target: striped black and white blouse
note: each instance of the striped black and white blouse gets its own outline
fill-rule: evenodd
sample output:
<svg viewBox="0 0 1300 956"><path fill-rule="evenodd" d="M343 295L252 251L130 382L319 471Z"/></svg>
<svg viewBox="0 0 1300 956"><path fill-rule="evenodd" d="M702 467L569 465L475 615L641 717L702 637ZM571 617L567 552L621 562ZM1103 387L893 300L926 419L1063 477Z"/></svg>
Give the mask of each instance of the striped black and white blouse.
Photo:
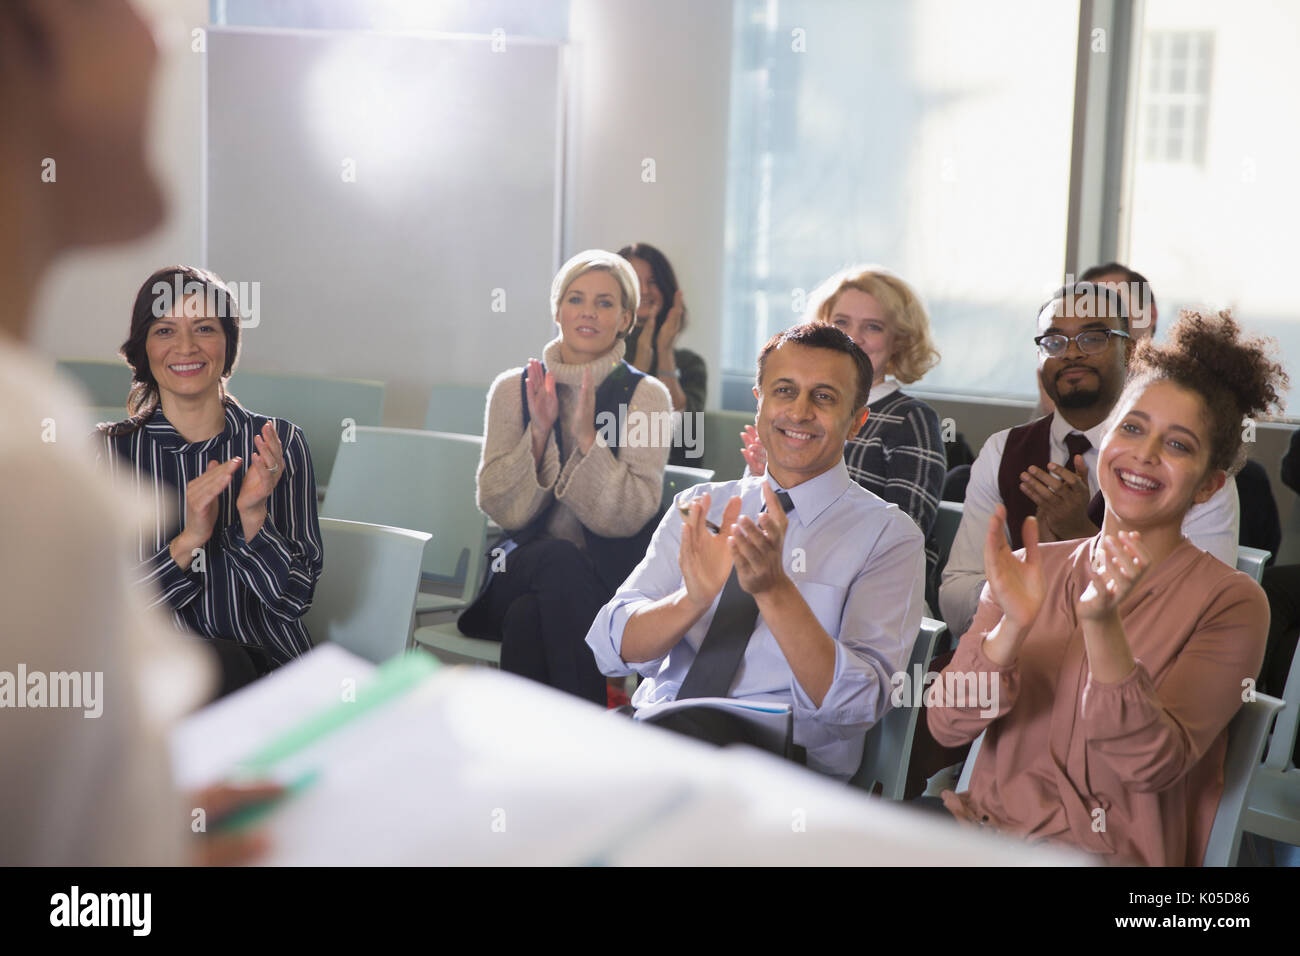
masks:
<svg viewBox="0 0 1300 956"><path fill-rule="evenodd" d="M313 468L303 432L292 423L253 414L227 398L224 431L207 441L188 443L170 424L159 407L139 430L115 437L100 432L101 455L117 456L121 468L104 469L152 510L153 520L142 523L137 538L137 584L157 591L151 603L169 605L177 626L207 637L227 638L262 647L277 666L305 653L313 647L302 619L310 606L323 563ZM237 473L220 499L213 534L204 547L202 570L182 570L170 556L170 542L183 528L186 484L206 470L209 461L225 462L236 456L249 463L256 449L252 439L268 420L273 423L283 447L285 472L268 500L266 522L250 542L245 540L236 506L244 469Z"/></svg>
<svg viewBox="0 0 1300 956"><path fill-rule="evenodd" d="M885 500L895 504L912 518L926 537L927 575L932 574L939 554L934 530L946 469L946 455L937 413L927 404L902 392L893 381L873 387L869 402L869 415L861 431L845 445L845 458L850 475L860 485Z"/></svg>

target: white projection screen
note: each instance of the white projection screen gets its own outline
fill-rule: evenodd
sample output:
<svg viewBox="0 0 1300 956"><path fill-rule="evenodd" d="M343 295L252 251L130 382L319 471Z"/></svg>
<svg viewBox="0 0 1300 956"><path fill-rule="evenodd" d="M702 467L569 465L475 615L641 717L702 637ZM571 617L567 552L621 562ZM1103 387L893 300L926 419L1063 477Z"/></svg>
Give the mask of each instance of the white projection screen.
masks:
<svg viewBox="0 0 1300 956"><path fill-rule="evenodd" d="M241 368L386 381L385 424L422 428L430 388L434 383L487 384L499 372L539 353L554 332L549 316L549 285L558 264L563 123L562 48L554 43L508 40L495 51L490 37L213 28L208 38L206 87L206 264L230 282L260 282L257 321L243 332Z"/></svg>

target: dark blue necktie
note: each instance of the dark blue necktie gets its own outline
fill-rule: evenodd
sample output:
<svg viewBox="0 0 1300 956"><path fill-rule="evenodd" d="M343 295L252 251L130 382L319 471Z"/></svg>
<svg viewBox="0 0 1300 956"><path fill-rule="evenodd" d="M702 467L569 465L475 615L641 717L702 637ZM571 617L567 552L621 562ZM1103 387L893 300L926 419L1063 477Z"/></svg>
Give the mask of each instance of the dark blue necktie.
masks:
<svg viewBox="0 0 1300 956"><path fill-rule="evenodd" d="M760 614L755 599L740 586L734 567L722 591L718 606L697 654L677 694L677 699L705 697L727 697ZM785 491L777 491L777 496L787 515L795 504Z"/></svg>

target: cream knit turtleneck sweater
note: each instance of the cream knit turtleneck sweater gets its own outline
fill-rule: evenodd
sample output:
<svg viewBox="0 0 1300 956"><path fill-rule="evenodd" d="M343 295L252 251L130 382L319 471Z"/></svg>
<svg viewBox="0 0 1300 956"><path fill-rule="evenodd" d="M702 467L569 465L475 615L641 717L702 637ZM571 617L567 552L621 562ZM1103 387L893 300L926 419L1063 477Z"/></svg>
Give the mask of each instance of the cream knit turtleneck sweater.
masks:
<svg viewBox="0 0 1300 956"><path fill-rule="evenodd" d="M624 354L624 342L618 339L611 350L590 363L578 365L562 363L558 337L545 347L542 360L556 379L563 458L551 433L540 464L534 462L529 431L524 425L520 381L524 368L513 368L499 375L489 390L484 446L477 479L477 502L480 509L505 529L519 530L553 501L558 502L547 523L547 533L585 548L582 527L604 537L627 537L638 531L658 510L669 447L620 447L618 457L598 440L585 455L580 453L574 419L584 370L591 369L592 387L598 388ZM639 382L629 402L629 411L671 413L671 400L665 385L648 375Z"/></svg>

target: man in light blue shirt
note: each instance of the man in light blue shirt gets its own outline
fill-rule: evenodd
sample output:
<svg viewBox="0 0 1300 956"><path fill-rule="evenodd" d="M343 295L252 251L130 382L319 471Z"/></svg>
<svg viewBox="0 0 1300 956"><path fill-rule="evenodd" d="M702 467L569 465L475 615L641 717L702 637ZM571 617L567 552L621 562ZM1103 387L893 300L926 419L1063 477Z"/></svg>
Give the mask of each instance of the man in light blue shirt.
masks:
<svg viewBox="0 0 1300 956"><path fill-rule="evenodd" d="M810 322L779 333L766 344L759 358L756 426L769 459L766 474L684 490L657 529L643 561L596 618L586 638L602 672L611 677L637 672L645 678L632 701L635 708L675 700L696 660L726 590L732 602L742 589L757 606L758 616L727 689L718 696L786 703L793 709L794 743L806 749L809 767L847 780L860 764L864 734L889 708L890 675L905 669L922 617L925 560L922 534L907 515L850 480L843 457L844 444L864 424L872 375L869 358L844 333L830 325Z"/></svg>

